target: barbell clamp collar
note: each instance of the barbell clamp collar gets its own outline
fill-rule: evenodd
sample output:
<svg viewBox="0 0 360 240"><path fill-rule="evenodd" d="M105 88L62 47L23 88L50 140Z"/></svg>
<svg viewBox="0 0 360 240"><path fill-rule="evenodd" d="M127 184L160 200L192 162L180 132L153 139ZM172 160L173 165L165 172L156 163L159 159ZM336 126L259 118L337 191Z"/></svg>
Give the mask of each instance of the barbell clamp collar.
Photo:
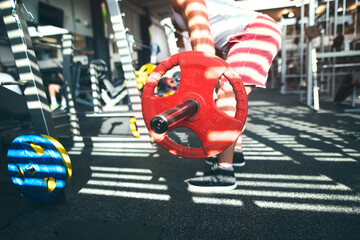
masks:
<svg viewBox="0 0 360 240"><path fill-rule="evenodd" d="M160 115L155 115L151 120L150 125L152 130L156 133L160 134L165 132L169 129L168 122L166 118Z"/></svg>

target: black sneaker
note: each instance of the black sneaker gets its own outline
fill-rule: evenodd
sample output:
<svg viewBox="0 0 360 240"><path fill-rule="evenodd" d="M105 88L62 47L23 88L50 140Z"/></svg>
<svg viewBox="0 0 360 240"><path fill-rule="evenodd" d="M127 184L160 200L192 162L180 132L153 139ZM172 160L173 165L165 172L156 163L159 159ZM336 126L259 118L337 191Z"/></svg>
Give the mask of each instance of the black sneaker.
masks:
<svg viewBox="0 0 360 240"><path fill-rule="evenodd" d="M234 175L234 171L233 167L225 167L218 165L220 164L215 163L212 167L210 172L207 173L202 176L193 178L186 180L188 184L188 189L191 191L206 191L204 192L213 191L228 191L236 188L237 184L236 183L236 179Z"/></svg>
<svg viewBox="0 0 360 240"><path fill-rule="evenodd" d="M245 161L244 156L242 152L234 152L233 163L233 167L241 167L245 165ZM205 159L205 163L211 165L213 165L216 161L217 163L217 156L215 156Z"/></svg>

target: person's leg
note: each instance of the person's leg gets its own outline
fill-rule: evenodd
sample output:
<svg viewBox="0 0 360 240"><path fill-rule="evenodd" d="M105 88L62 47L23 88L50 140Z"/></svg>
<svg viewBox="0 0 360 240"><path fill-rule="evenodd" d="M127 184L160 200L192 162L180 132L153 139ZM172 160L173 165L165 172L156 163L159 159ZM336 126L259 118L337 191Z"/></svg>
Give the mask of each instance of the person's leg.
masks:
<svg viewBox="0 0 360 240"><path fill-rule="evenodd" d="M227 114L231 116L235 116L236 108L236 102L235 95L229 82L224 82L218 91L218 98L216 102L217 107L221 110ZM226 149L218 155L217 162L218 160L219 165L226 166L232 166L233 162L235 147L241 148L242 138L240 135L237 141L236 141L232 144ZM248 96L252 90L253 90L254 86L245 86L245 89Z"/></svg>
<svg viewBox="0 0 360 240"><path fill-rule="evenodd" d="M234 189L237 185L236 180L234 173L233 162L234 152L237 142L237 140L226 149L218 155L217 161L213 165L210 172L203 175L203 176L190 179L187 180L188 186L190 191L226 191ZM220 88L217 93L218 97L216 104L220 110L231 116L235 116L236 108L236 102L235 95L229 82L225 82ZM251 93L252 87L246 87L247 93Z"/></svg>
<svg viewBox="0 0 360 240"><path fill-rule="evenodd" d="M60 86L57 84L49 84L48 87L49 94L50 98L53 98L57 96L55 95L59 92Z"/></svg>
<svg viewBox="0 0 360 240"><path fill-rule="evenodd" d="M49 84L48 88L50 99L50 109L53 110L54 110L60 106L57 101L56 96L56 95L59 91L60 87L58 84Z"/></svg>
<svg viewBox="0 0 360 240"><path fill-rule="evenodd" d="M229 38L230 49L226 60L240 76L244 84L247 95L249 95L255 86L265 87L266 85L267 75L273 59L276 55L280 47L281 35L280 30L275 21L266 15L259 15L255 21L248 25L246 29L240 34ZM225 112L231 116L235 116L236 105L235 96L230 85L225 82L219 90L218 95L217 106L221 109L225 109ZM240 140L234 143L227 149L218 155L218 163L221 165L232 165L235 147L242 148L242 140L240 136Z"/></svg>
<svg viewBox="0 0 360 240"><path fill-rule="evenodd" d="M67 108L67 104L65 96L64 97L65 92L63 87L60 87L59 93L61 94L61 110L63 110Z"/></svg>
<svg viewBox="0 0 360 240"><path fill-rule="evenodd" d="M67 108L67 104L66 101L65 96L62 95L61 98L61 110L63 110Z"/></svg>
<svg viewBox="0 0 360 240"><path fill-rule="evenodd" d="M243 32L229 38L230 49L226 61L238 72L244 83L247 94L251 92L255 86L264 87L266 86L267 73L271 65L273 59L276 55L279 49L281 40L281 33L275 21L266 15L260 15L254 22L248 25ZM204 190L208 191L209 189L218 190L230 190L236 188L236 179L234 175L234 170L232 166L235 147L241 147L241 139L238 143L234 143L228 148L218 155L218 162L213 165L210 172L201 177L197 177L187 180L189 190ZM216 104L223 111L231 116L234 116L236 109L235 95L230 84L225 80L220 84L221 86L217 92L218 96Z"/></svg>

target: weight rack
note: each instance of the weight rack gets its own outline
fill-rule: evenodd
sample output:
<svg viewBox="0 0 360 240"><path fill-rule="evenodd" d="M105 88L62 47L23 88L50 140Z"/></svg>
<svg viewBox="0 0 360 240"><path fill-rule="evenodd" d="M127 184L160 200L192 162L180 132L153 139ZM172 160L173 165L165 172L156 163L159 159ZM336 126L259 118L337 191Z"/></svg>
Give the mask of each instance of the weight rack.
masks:
<svg viewBox="0 0 360 240"><path fill-rule="evenodd" d="M12 0L0 0L0 14L3 18L13 54L15 59L15 64L18 70L20 81L26 83L26 87L24 93L34 129L38 134L44 134L56 138L56 133L48 102L39 67L32 42L30 37L22 4Z"/></svg>

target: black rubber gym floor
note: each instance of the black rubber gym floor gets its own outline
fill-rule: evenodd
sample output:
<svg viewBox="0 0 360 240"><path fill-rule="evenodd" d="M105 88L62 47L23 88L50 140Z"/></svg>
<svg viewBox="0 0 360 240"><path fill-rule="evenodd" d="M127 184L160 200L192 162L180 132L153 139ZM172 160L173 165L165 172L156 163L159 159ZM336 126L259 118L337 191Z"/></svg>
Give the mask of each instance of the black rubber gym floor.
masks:
<svg viewBox="0 0 360 240"><path fill-rule="evenodd" d="M298 96L292 95L283 96L271 90L256 90L250 95L248 120L244 136L243 149L247 165L236 170L238 186L235 190L224 193L203 193L189 192L183 180L206 172L209 168L202 159L185 159L174 156L161 149L131 140L127 119L114 118L81 120L82 131L89 135L97 134L106 137L102 142L93 143L93 147L65 146L72 160L73 176L65 197L54 203L43 205L33 203L21 197L3 170L0 175L0 239L187 239L360 239L360 113L344 113L348 105L335 105L330 102L320 102L321 109L318 113L298 103ZM115 138L106 140L110 133L113 137L129 136L129 143L117 143Z"/></svg>

